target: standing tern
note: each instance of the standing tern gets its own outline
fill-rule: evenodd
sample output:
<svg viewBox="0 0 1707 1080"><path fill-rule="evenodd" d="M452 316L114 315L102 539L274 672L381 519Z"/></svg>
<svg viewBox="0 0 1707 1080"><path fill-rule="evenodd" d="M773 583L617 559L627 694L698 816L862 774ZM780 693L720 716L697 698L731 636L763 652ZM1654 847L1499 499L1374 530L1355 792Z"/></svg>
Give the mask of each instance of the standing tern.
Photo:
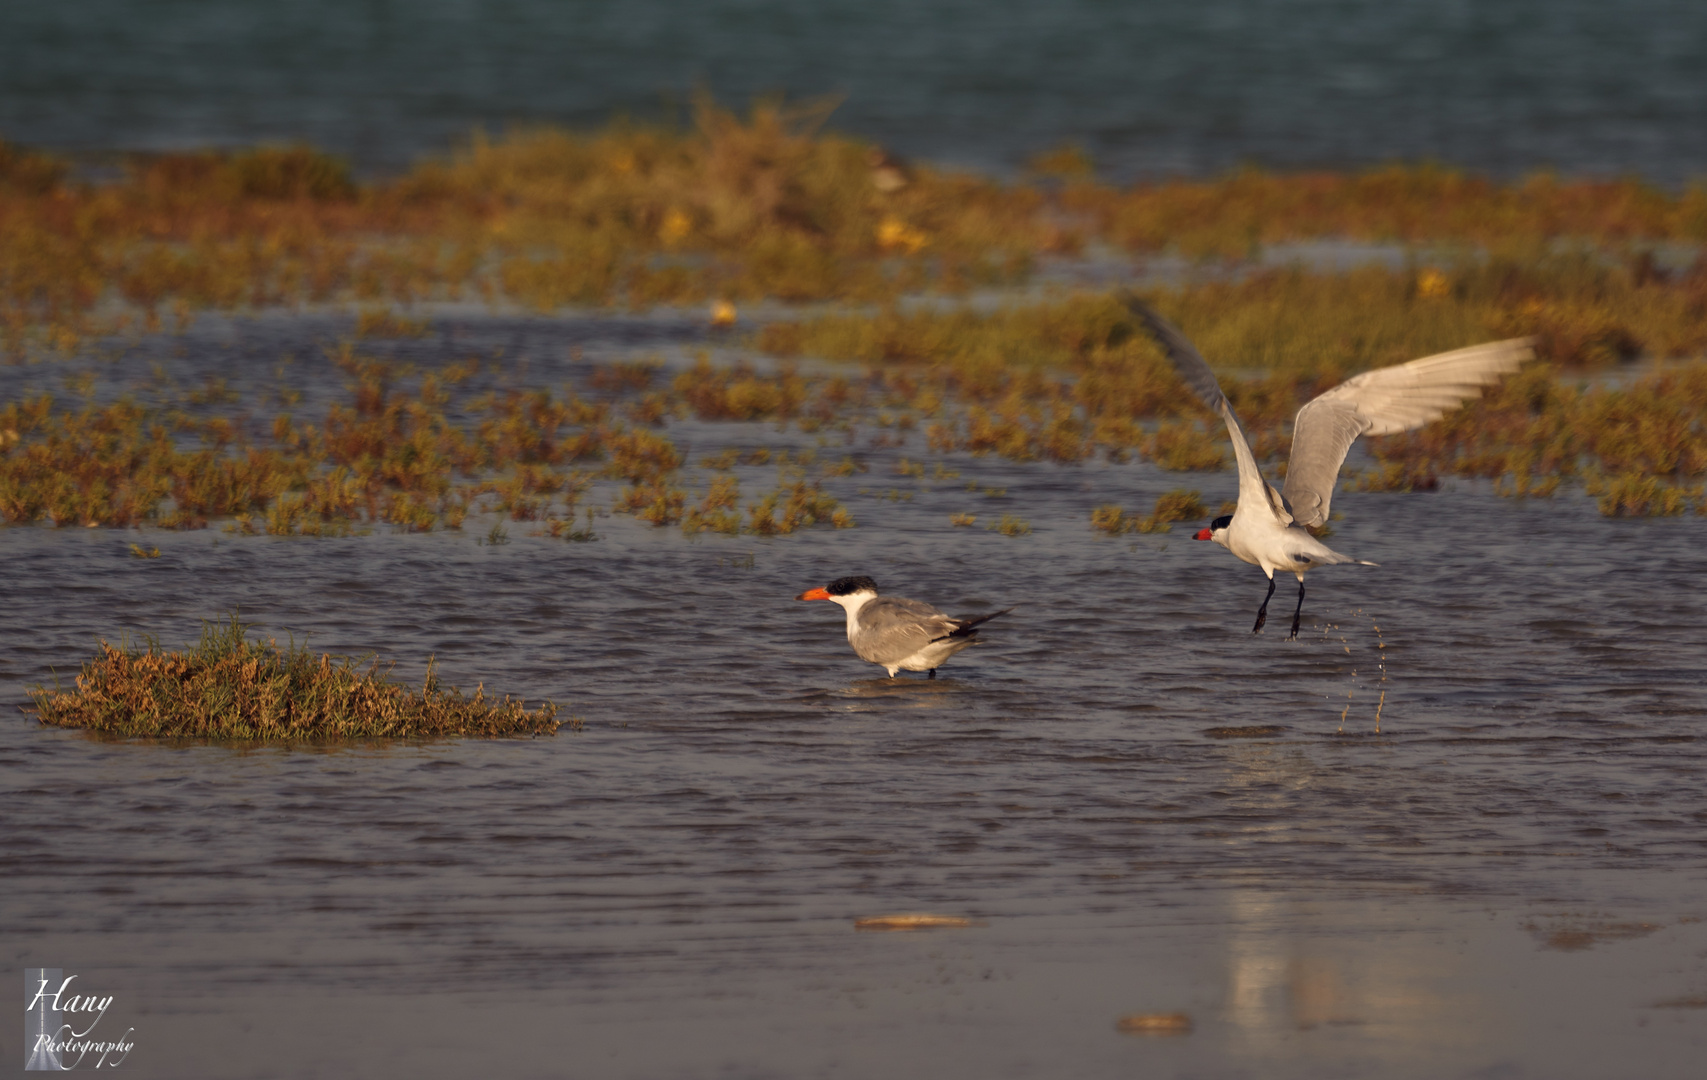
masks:
<svg viewBox="0 0 1707 1080"><path fill-rule="evenodd" d="M866 576L843 577L824 586L800 593L796 600L829 600L842 606L846 612L848 640L859 658L884 667L892 679L901 670L928 671L930 679L936 677L936 668L957 652L975 643L978 626L1013 609L1011 608L970 619L956 619L923 602L891 596L879 596L876 583Z"/></svg>
<svg viewBox="0 0 1707 1080"><path fill-rule="evenodd" d="M1347 563L1378 565L1334 552L1307 531L1326 522L1338 473L1352 443L1361 435L1385 435L1411 430L1433 421L1521 365L1533 355L1531 337L1486 343L1362 373L1313 398L1296 413L1284 494L1265 482L1235 415L1206 361L1179 330L1135 297L1128 296L1127 304L1159 343L1188 387L1225 422L1238 464L1239 493L1235 514L1218 517L1193 538L1217 542L1243 561L1260 566L1271 581L1252 633L1263 629L1277 571L1295 573L1300 589L1289 638L1297 637L1305 593L1304 573L1317 566Z"/></svg>

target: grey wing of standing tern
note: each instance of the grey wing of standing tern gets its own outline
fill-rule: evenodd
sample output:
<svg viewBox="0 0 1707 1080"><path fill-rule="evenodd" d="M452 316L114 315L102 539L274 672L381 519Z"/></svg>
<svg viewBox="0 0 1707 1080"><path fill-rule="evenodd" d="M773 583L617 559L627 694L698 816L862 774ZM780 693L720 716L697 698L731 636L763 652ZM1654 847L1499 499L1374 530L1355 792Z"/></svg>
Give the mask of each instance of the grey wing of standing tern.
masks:
<svg viewBox="0 0 1707 1080"><path fill-rule="evenodd" d="M853 643L857 652L863 659L877 663L898 661L916 654L932 641L952 633L958 626L957 622L930 605L922 602L898 597L878 596L859 610L856 635Z"/></svg>

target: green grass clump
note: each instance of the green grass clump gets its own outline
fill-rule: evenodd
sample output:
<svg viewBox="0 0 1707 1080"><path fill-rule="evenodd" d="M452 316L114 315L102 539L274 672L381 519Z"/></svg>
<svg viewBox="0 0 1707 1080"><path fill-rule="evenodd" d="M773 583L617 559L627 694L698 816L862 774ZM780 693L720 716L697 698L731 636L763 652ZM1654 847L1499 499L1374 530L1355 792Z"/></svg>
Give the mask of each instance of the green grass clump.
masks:
<svg viewBox="0 0 1707 1080"><path fill-rule="evenodd" d="M987 531L997 532L1005 536L1017 536L1028 535L1032 530L1030 524L1020 517L1010 514L1004 514L1000 521L987 527Z"/></svg>
<svg viewBox="0 0 1707 1080"><path fill-rule="evenodd" d="M1623 474L1615 477L1591 479L1586 486L1587 493L1597 497L1602 516L1626 517L1678 516L1692 511L1698 513L1707 511L1707 502L1701 484L1691 488L1666 483L1658 477L1638 474Z"/></svg>
<svg viewBox="0 0 1707 1080"><path fill-rule="evenodd" d="M84 664L74 692L38 687L29 692L42 724L93 729L118 735L284 741L372 738L489 737L552 734L559 727L553 703L530 713L520 700L489 701L479 688L471 698L454 687L441 690L431 667L419 693L348 657L315 654L293 643L282 649L276 641L252 642L246 636L247 627L234 614L228 624L205 623L200 643L181 652L165 651L151 638L142 649L102 642L102 655Z"/></svg>
<svg viewBox="0 0 1707 1080"><path fill-rule="evenodd" d="M1094 508L1090 517L1092 529L1116 535L1129 532L1162 533L1170 531L1173 522L1208 518L1208 510L1201 500L1200 492L1194 490L1174 489L1158 497L1151 514L1144 517L1126 514L1117 504L1106 504Z"/></svg>

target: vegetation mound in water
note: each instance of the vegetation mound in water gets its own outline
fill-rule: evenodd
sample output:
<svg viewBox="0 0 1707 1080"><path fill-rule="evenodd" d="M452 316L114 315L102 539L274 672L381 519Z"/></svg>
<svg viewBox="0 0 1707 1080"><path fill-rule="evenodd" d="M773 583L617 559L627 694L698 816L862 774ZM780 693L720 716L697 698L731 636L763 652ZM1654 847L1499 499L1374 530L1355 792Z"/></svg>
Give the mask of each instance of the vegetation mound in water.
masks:
<svg viewBox="0 0 1707 1080"><path fill-rule="evenodd" d="M30 693L42 723L125 735L283 741L366 738L493 737L552 734L559 725L553 703L530 713L521 700L490 701L479 688L471 698L456 688L442 689L431 669L420 692L387 678L375 663L311 652L302 646L250 641L235 614L227 624L205 623L200 643L181 652L166 651L151 637L144 649L102 642L102 655L84 664L74 692L38 687Z"/></svg>

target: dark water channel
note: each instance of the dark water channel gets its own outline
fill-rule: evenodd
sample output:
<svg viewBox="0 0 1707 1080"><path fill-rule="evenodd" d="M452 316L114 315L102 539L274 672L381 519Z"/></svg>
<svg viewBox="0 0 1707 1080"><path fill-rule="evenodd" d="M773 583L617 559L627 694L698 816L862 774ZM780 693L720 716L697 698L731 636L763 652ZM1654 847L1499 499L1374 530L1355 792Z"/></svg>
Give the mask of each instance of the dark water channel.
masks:
<svg viewBox="0 0 1707 1080"><path fill-rule="evenodd" d="M869 450L870 473L829 481L860 527L771 539L685 536L618 517L599 520L600 541L568 545L511 523L508 544L486 545L484 520L456 532L318 539L24 527L0 530L0 700L22 704L27 686L74 669L101 636L153 633L173 645L237 607L262 630L395 661L413 679L434 654L447 681L562 702L584 727L539 740L292 749L102 741L14 716L0 723L0 925L12 967L60 966L116 1000L102 1025L136 1028L126 1071L148 1076L1001 1077L1691 1077L1707 1056L1707 601L1707 520L1606 521L1581 495L1518 503L1466 484L1436 494L1343 494L1334 546L1382 564L1313 574L1300 641L1247 633L1263 578L1188 532L1110 540L1086 527L1093 504L1142 506L1183 480L1147 464L1027 465L950 455L951 479L894 476L893 461L923 446ZM849 572L966 614L1019 604L932 681L886 679L847 650L839 610L792 596ZM452 334L394 346L423 360L502 346L543 386L615 357L681 359L692 322L469 318ZM218 367L245 391L267 384L285 350L309 401L337 385L310 345L329 325L307 317L204 324L183 338L147 341L101 366L103 386L143 385L156 349L185 385ZM722 445L808 445L770 425L673 425L691 460ZM976 926L911 933L857 932L856 918L919 911L970 917ZM1188 1012L1195 1030L1168 1038L1118 1033L1122 1015ZM7 397L63 376L40 366L4 369ZM1213 503L1234 492L1228 473L1184 477ZM1033 532L1013 538L984 529L1004 512L1027 518ZM0 1059L21 1054L16 1023L0 1026ZM132 540L160 546L160 559L131 558Z"/></svg>

